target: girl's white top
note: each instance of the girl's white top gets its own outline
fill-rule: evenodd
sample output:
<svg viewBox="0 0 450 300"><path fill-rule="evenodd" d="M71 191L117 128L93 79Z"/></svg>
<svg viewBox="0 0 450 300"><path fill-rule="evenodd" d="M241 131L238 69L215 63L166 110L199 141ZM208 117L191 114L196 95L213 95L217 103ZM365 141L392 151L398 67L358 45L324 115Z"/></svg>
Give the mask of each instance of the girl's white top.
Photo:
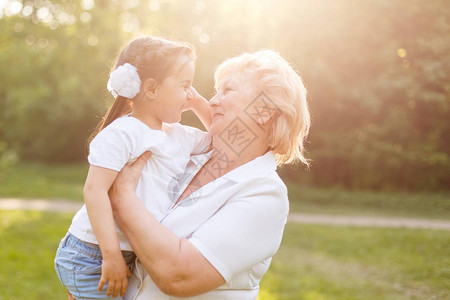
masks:
<svg viewBox="0 0 450 300"><path fill-rule="evenodd" d="M210 300L229 299L256 299L259 291L259 282L268 269L273 255L277 252L280 245L289 209L286 187L276 172L276 161L271 151L229 172L202 187L194 193L184 199L166 213L161 222L179 237L188 239L222 276L226 280L225 284L214 290L198 296L183 299ZM127 292L124 299L129 300L182 299L163 294L145 270L142 264L138 262L129 283ZM185 178L180 184L182 191L207 160L211 153L207 153L191 157L186 169ZM173 195L176 200L181 192L177 192Z"/></svg>
<svg viewBox="0 0 450 300"><path fill-rule="evenodd" d="M197 154L205 152L211 144L211 140L207 133L195 128L178 124L163 124L163 130L153 130L136 118L130 116L126 116L117 119L101 131L91 142L88 160L91 165L119 171L128 163L134 161L146 151L151 151L152 155L143 170L136 192L147 208L157 220L161 220L174 203L169 192L177 190L178 182L184 173L191 154ZM89 219L85 204L73 218L69 233L82 240L91 243L98 244ZM133 250L122 231L116 225L116 230L122 250Z"/></svg>

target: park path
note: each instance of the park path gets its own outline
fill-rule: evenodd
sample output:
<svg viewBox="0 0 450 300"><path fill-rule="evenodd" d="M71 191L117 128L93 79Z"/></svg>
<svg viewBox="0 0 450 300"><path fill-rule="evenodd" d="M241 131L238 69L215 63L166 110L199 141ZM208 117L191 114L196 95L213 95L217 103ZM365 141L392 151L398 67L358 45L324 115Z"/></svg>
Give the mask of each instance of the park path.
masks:
<svg viewBox="0 0 450 300"><path fill-rule="evenodd" d="M333 215L294 213L289 213L288 222L306 224L318 224L340 226L375 227L410 228L433 229L450 230L450 221L413 218L388 217L372 216L353 216ZM59 200L31 199L9 198L0 198L0 210L15 210L13 209L59 212L76 212L82 205L82 203L69 201Z"/></svg>

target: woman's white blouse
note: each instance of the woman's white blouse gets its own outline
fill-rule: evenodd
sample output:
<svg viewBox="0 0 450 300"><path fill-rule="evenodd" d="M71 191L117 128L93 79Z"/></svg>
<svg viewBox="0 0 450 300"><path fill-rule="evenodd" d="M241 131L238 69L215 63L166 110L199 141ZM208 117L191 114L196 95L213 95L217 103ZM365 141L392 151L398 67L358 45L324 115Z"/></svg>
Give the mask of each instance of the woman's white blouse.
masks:
<svg viewBox="0 0 450 300"><path fill-rule="evenodd" d="M188 299L256 299L259 291L259 282L268 269L272 257L279 248L289 209L286 187L276 172L276 165L273 153L269 152L237 168L202 187L195 193L187 197L173 208L161 219L161 223L181 238L187 238L218 271L226 281L224 285L213 291ZM178 299L163 294L154 283L141 264L138 262L134 272L134 276L130 279L129 286L125 299ZM211 153L193 156L187 166L185 174L171 196L177 199L195 174L208 159Z"/></svg>

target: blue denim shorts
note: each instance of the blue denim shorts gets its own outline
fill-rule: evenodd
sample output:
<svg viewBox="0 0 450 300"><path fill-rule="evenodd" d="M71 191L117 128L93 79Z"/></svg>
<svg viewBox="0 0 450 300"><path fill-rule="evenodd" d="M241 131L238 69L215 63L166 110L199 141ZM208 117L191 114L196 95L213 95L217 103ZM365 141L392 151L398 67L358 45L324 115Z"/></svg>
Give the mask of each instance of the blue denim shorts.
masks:
<svg viewBox="0 0 450 300"><path fill-rule="evenodd" d="M55 270L61 282L77 300L86 299L120 299L120 296L115 298L106 295L107 287L107 283L101 292L96 291L101 277L102 255L99 246L81 241L69 233L62 239L56 254L55 261ZM134 267L136 255L131 251L121 251L131 272Z"/></svg>

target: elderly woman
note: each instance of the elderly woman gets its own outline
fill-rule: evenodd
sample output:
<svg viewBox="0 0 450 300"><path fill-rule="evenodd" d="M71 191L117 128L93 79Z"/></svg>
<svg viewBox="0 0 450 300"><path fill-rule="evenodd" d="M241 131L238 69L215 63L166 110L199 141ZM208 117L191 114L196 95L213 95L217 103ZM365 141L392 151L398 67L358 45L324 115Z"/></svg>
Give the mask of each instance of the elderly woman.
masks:
<svg viewBox="0 0 450 300"><path fill-rule="evenodd" d="M299 76L288 63L275 52L267 50L250 54L246 53L227 60L218 67L215 76L217 94L209 102L212 118L210 133L212 140L212 149L204 154L192 156L185 173L180 176L170 193L175 203L162 220L156 220L146 209L134 192L143 166L150 155L146 153L131 166L124 168L120 173L111 191L111 198L115 218L130 242L139 260L130 279L125 299L172 299L176 297L193 297L190 299L255 299L259 291L259 282L268 269L272 258L279 248L288 213L288 200L286 187L275 171L278 166L298 161L309 164L303 155L303 143L310 127L310 118L306 97L306 90Z"/></svg>

